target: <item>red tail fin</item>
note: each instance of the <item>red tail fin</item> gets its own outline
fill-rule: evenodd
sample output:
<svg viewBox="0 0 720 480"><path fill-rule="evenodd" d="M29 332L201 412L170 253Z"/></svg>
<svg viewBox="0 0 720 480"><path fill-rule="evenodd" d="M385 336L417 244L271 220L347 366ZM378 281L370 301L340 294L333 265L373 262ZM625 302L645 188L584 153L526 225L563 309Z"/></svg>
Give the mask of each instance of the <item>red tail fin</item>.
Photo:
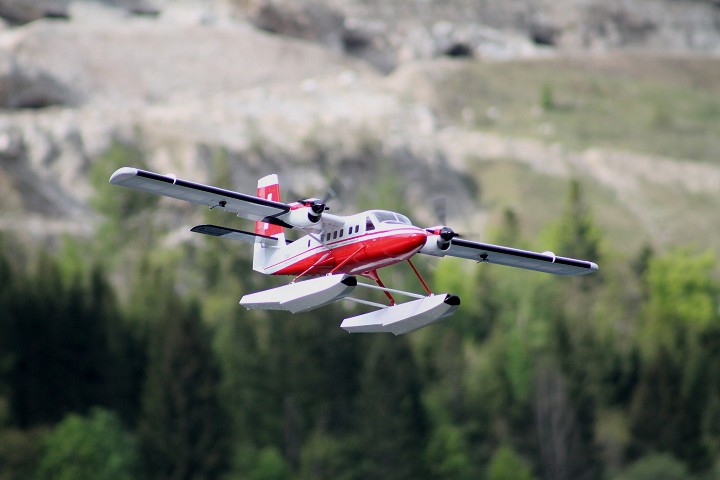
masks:
<svg viewBox="0 0 720 480"><path fill-rule="evenodd" d="M278 175L272 174L258 180L257 196L266 199L278 202L281 201ZM255 233L268 236L274 236L285 232L284 231L283 227L258 221L255 224Z"/></svg>

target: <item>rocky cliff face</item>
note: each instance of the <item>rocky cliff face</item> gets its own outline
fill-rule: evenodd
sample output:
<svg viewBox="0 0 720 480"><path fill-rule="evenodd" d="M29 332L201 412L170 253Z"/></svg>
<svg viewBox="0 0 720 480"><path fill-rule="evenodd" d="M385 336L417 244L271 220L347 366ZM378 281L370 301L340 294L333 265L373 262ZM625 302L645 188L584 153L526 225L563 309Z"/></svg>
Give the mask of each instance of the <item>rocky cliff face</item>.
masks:
<svg viewBox="0 0 720 480"><path fill-rule="evenodd" d="M234 188L253 192L256 177L277 170L291 189L308 196L324 190L330 178L341 175L347 177L346 206L369 195L361 189L370 188L389 172L405 172L399 197L405 205L415 205L423 221L433 221L426 201L431 192L448 193L470 221L482 219L482 212L470 215L478 187L467 173L466 156L497 144L488 136L478 146L478 135L440 119L423 99L422 85L412 74L414 61L441 56L470 56L488 59L554 55L560 52L637 48L711 54L720 52L720 10L714 2L668 0L556 2L545 1L415 1L399 2L343 0L217 0L213 2L165 2L161 0L124 0L74 3L66 0L0 0L0 14L6 21L0 33L0 184L2 194L0 227L53 235L63 231L92 235L96 220L88 203L94 189L87 178L90 168L115 141L137 146L150 168L201 181L213 181L213 163L220 158L230 163ZM536 155L553 156L549 150Z"/></svg>
<svg viewBox="0 0 720 480"><path fill-rule="evenodd" d="M494 58L513 58L547 53L548 49L569 52L603 51L632 48L669 52L689 52L720 53L720 4L715 0L655 0L639 1L617 0L556 1L544 0L509 0L501 2L485 0L461 0L443 1L413 0L398 2L374 0L236 0L230 4L233 12L261 29L320 42L367 60L383 71L388 71L405 62L442 55Z"/></svg>

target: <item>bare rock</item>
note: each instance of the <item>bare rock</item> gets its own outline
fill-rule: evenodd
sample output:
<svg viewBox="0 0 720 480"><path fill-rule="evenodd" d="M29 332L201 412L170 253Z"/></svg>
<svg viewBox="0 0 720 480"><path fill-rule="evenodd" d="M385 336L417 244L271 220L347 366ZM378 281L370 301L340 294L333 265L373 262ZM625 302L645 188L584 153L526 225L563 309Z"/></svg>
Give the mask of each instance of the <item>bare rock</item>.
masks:
<svg viewBox="0 0 720 480"><path fill-rule="evenodd" d="M21 25L42 18L68 18L68 13L67 11L70 0L0 0L0 17L4 19L12 25Z"/></svg>
<svg viewBox="0 0 720 480"><path fill-rule="evenodd" d="M280 0L265 0L257 3L251 11L249 17L252 24L261 29L269 32L322 43L332 46L339 49L342 44L341 40L343 32L343 15L337 11L317 1L307 0L298 1Z"/></svg>
<svg viewBox="0 0 720 480"><path fill-rule="evenodd" d="M80 95L62 82L50 74L39 69L29 68L27 69L14 65L0 77L0 107L11 109L37 109L55 106L74 106L80 103Z"/></svg>

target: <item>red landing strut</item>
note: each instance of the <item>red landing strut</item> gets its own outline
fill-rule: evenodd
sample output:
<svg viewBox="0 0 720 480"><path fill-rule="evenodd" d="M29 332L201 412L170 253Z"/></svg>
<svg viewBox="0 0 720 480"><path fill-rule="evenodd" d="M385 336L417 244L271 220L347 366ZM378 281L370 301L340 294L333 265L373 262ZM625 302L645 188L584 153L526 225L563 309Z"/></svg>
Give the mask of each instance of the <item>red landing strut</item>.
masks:
<svg viewBox="0 0 720 480"><path fill-rule="evenodd" d="M377 270L373 270L364 274L364 275L369 278L375 281L383 290L383 291L390 301L390 306L394 306L396 304L395 300L391 294L387 291L387 287L383 283L378 275Z"/></svg>
<svg viewBox="0 0 720 480"><path fill-rule="evenodd" d="M418 271L409 258L408 260L407 260L411 267L414 272L429 295L433 295L426 283L423 279Z"/></svg>
<svg viewBox="0 0 720 480"><path fill-rule="evenodd" d="M383 290L383 291L390 301L390 306L394 306L396 302L394 298L383 283L380 278L376 270L371 270L373 271L368 272L363 275L375 281ZM410 259L407 260L415 274L428 294L428 295L432 295L432 293L420 274Z"/></svg>

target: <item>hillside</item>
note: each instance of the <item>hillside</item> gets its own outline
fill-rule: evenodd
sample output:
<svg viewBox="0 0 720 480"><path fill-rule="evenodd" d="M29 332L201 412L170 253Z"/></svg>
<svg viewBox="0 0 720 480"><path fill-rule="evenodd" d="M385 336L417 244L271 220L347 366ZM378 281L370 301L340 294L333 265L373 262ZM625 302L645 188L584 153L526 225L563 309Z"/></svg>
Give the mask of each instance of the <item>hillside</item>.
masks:
<svg viewBox="0 0 720 480"><path fill-rule="evenodd" d="M512 207L531 236L537 234L558 214L567 178L578 178L586 186L593 210L613 246L632 251L648 241L658 247L690 243L720 251L713 234L720 225L714 212L720 204L718 59L707 55L716 52L715 31L695 22L695 36L705 39L703 45L668 41L664 46L675 54L656 53L661 38L675 38L695 16L714 15L712 2L682 2L688 9L670 26L655 10L616 5L616 31L628 29L627 15L644 13L654 26L642 36L620 35L611 42L598 33L588 45L569 40L585 31L567 27L590 11L575 9L555 19L556 40L544 43L532 35L547 16L512 1L499 10L462 4L435 9L410 2L403 9L341 0L326 3L236 2L153 4L53 3L22 21L0 9L12 23L0 33L1 154L0 185L3 191L1 228L48 240L63 232L92 236L98 218L89 204L95 190L89 174L114 144L130 145L150 168L202 181L213 181L218 161L227 162L232 174L225 186L252 192L255 178L276 170L289 190L309 195L324 191L329 180L340 175L352 178L334 207L345 212L376 199L371 190L391 187L400 191L397 208L415 216L418 224L435 221L427 197L449 196L454 223L481 239L502 210ZM378 172L413 172L394 177L397 185L378 187ZM411 33L422 26L432 35L425 41ZM407 46L428 45L426 50L408 53Z"/></svg>

